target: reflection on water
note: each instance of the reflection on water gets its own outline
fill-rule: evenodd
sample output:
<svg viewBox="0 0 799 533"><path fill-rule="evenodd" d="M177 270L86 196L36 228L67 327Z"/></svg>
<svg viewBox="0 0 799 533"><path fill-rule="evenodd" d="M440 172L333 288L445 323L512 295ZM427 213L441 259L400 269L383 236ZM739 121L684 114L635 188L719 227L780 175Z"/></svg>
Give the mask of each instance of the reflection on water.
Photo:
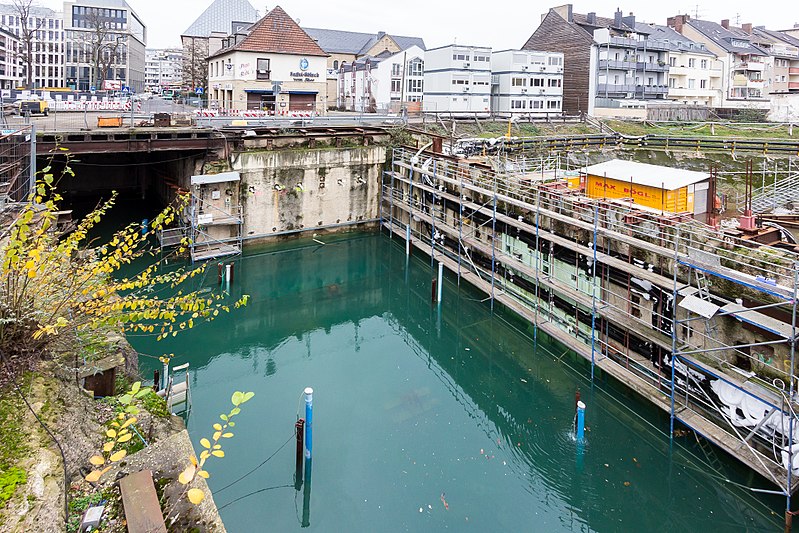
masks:
<svg viewBox="0 0 799 533"><path fill-rule="evenodd" d="M697 448L688 437L670 442L663 432L669 427L665 416L600 376L592 386L584 362L539 332L535 345L531 326L498 308L493 315L481 294L446 277L442 307L431 304L431 281L435 276L428 259L416 256L407 262L402 244L379 234L330 241L326 246L302 241L283 249L263 249L240 260L231 300L244 291L252 296L247 308L158 345L146 339L132 339L138 349L151 354L174 352L191 365L194 404L188 426L195 442L208 433L234 390L253 390L257 396L245 405L223 459L209 462L210 484L230 532L312 530L455 531L663 531L708 529L770 531L780 525L780 499L754 496L723 479L767 488L767 484L724 457L725 472L708 474L692 454ZM306 385L315 388L313 494L307 477L299 491L292 434L300 410L300 396ZM587 405L585 443L574 441L575 390ZM251 475L236 481L280 448L279 452ZM216 290L214 275L205 284Z"/></svg>

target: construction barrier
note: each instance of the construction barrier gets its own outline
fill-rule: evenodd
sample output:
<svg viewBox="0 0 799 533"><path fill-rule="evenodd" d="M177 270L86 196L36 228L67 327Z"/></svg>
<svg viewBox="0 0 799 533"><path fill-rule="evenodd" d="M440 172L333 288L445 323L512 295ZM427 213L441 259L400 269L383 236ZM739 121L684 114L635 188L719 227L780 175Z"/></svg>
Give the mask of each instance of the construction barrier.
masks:
<svg viewBox="0 0 799 533"><path fill-rule="evenodd" d="M282 110L277 112L269 110L247 110L225 109L199 109L195 111L195 116L204 118L225 117L252 118L278 117L297 118L312 118L318 115L313 111Z"/></svg>

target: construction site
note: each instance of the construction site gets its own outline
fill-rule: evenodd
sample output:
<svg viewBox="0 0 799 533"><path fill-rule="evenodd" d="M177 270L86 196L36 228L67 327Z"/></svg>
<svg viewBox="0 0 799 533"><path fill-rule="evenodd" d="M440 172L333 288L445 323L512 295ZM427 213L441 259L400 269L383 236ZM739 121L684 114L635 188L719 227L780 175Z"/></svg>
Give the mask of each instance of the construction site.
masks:
<svg viewBox="0 0 799 533"><path fill-rule="evenodd" d="M799 420L796 413L796 322L799 257L791 228L796 226L797 175L790 158L781 162L786 168L758 187L751 156L737 155L744 168L732 177L746 185L740 208L724 211L718 185L723 180L716 165L700 172L614 159L598 164L585 164L591 154L569 152L569 139L550 139L566 149L541 151L541 139L469 140L450 146L456 157L419 149L395 148L383 179L381 217L383 227L395 238L405 240L407 253L419 250L483 292L492 306L503 305L529 320L541 331L589 360L592 380L598 374L610 375L669 414L672 435L678 427L693 430L701 443L712 443L759 474L750 490L785 495L788 512L799 474Z"/></svg>

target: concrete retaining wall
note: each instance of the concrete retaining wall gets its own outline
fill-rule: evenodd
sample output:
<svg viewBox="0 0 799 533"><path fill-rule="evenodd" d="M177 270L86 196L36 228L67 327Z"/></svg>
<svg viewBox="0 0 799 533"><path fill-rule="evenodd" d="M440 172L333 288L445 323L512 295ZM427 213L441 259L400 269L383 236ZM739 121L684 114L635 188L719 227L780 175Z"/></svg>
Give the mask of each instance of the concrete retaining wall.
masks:
<svg viewBox="0 0 799 533"><path fill-rule="evenodd" d="M364 221L379 218L380 181L386 158L386 148L382 146L352 147L354 148L296 149L240 152L234 155L232 167L241 174L240 193L245 223L244 234L247 238L267 237L271 234Z"/></svg>

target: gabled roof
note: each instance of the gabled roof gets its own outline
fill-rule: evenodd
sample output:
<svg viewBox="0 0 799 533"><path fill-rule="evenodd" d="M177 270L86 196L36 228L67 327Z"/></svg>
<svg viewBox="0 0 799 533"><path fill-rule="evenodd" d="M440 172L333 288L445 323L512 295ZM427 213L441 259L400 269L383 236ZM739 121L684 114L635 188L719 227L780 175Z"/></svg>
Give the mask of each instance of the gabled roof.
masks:
<svg viewBox="0 0 799 533"><path fill-rule="evenodd" d="M387 35L395 42L400 49L404 50L412 46L419 46L422 50L426 49L423 39L418 37L397 36L380 32L375 34L314 28L303 28L308 35L315 39L321 48L328 53L342 53L356 55L366 54L380 39Z"/></svg>
<svg viewBox="0 0 799 533"><path fill-rule="evenodd" d="M246 36L235 44L219 51L213 57L235 50L268 53L286 54L327 57L327 53L278 5L264 17L250 27Z"/></svg>
<svg viewBox="0 0 799 533"><path fill-rule="evenodd" d="M231 33L232 22L255 22L258 17L258 13L248 0L216 0L189 26L182 35L197 37L207 37L213 32Z"/></svg>
<svg viewBox="0 0 799 533"><path fill-rule="evenodd" d="M763 28L757 28L757 27L753 29L753 33L754 32L764 36L768 36L777 41L781 41L792 46L799 48L799 39L787 34L777 31L770 30Z"/></svg>
<svg viewBox="0 0 799 533"><path fill-rule="evenodd" d="M679 33L670 27L661 25L637 22L635 26L637 33L648 33L650 39L662 42L668 41L671 50L688 52L713 56L716 56L705 47L704 43L700 43L692 40Z"/></svg>
<svg viewBox="0 0 799 533"><path fill-rule="evenodd" d="M730 28L729 30L714 22L690 19L685 22L694 28L714 43L726 51L732 53L762 56L768 55L765 51L754 45L749 42L749 34L738 28ZM746 46L733 45L733 41L738 42L746 42Z"/></svg>

